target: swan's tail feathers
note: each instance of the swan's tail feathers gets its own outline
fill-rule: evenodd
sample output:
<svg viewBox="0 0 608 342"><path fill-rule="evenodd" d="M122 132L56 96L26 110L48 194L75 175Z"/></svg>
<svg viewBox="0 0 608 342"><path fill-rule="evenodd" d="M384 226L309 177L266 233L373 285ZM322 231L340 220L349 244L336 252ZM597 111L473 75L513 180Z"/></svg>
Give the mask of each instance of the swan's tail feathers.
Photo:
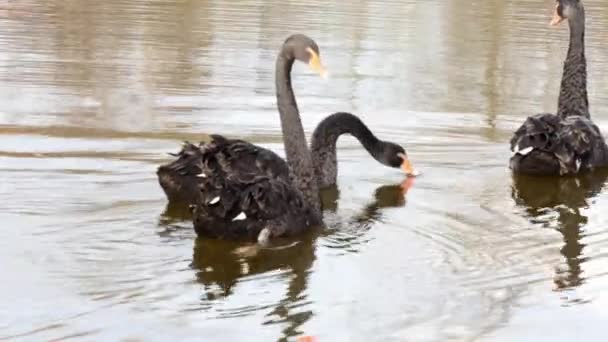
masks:
<svg viewBox="0 0 608 342"><path fill-rule="evenodd" d="M222 135L216 134L215 134L210 135L210 136L212 140L212 143L219 144L226 144L230 142L230 140Z"/></svg>
<svg viewBox="0 0 608 342"><path fill-rule="evenodd" d="M569 173L575 173L586 170L591 170L596 168L608 166L608 147L599 129L591 120L584 117L569 117L564 120L564 127L560 134L560 138L563 142L562 154L561 158L568 169Z"/></svg>
<svg viewBox="0 0 608 342"><path fill-rule="evenodd" d="M202 161L203 155L200 147L186 141L179 152L173 155L177 158L166 164L160 166L157 170L158 181L170 202L178 202L195 203L198 193L198 179L202 178Z"/></svg>

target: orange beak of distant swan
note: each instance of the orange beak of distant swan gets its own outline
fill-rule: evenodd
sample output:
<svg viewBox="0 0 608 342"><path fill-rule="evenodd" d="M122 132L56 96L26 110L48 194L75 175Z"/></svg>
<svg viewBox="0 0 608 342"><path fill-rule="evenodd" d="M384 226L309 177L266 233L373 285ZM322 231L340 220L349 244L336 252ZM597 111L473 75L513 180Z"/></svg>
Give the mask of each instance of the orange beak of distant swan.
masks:
<svg viewBox="0 0 608 342"><path fill-rule="evenodd" d="M327 74L326 70L322 64L319 56L312 48L308 47L307 50L309 52L310 56L309 63L309 67L315 72L319 74L322 78L326 78Z"/></svg>
<svg viewBox="0 0 608 342"><path fill-rule="evenodd" d="M407 176L415 176L419 175L419 171L415 170L407 155L403 154L404 153L399 153L398 156L402 159L401 168Z"/></svg>
<svg viewBox="0 0 608 342"><path fill-rule="evenodd" d="M565 18L561 17L558 13L558 8L559 4L556 4L554 12L552 19L550 23L551 26L555 26L562 22Z"/></svg>

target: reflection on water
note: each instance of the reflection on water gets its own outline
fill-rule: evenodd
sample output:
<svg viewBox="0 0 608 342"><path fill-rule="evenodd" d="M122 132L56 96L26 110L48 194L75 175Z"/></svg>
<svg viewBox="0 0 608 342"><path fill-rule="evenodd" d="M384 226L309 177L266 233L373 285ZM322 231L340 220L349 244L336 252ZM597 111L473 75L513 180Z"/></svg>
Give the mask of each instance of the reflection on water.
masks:
<svg viewBox="0 0 608 342"><path fill-rule="evenodd" d="M315 259L314 248L314 238L305 237L300 241L290 245L252 251L247 251L242 247L229 242L218 242L197 238L194 250L192 266L197 270L196 277L197 281L203 285L201 300L201 308L212 307L212 302L231 295L238 283L257 281L265 282L270 277L277 277L283 279L287 282L287 287L278 301L267 305L260 305L254 301L250 303L217 312L217 318L236 318L246 316L253 311L263 311L265 319L262 324L279 324L283 326L282 333L284 337L296 336L304 333L299 327L312 317L307 291L310 269Z"/></svg>
<svg viewBox="0 0 608 342"><path fill-rule="evenodd" d="M602 191L608 177L608 172L604 171L593 172L574 177L553 177L543 178L524 176L514 176L513 197L517 204L525 207L531 222L543 227L555 228L563 237L563 246L560 251L565 260L555 267L555 275L554 280L557 290L565 290L579 286L585 282L581 266L588 258L584 256L583 250L585 245L582 241L585 235L585 227L590 219L582 212L593 204L594 198Z"/></svg>
<svg viewBox="0 0 608 342"><path fill-rule="evenodd" d="M375 201L367 205L365 212L358 221L358 222L376 220L380 214L379 209L386 207L397 206L401 206L405 205L405 196L409 190L415 183L415 178L409 177L400 183L392 185L384 185L377 188L374 195ZM321 194L323 209L327 211L336 212L338 208L339 190L338 185L334 185L321 190Z"/></svg>
<svg viewBox="0 0 608 342"><path fill-rule="evenodd" d="M604 336L608 253L605 175L589 175L559 180L510 177L508 139L527 115L555 109L568 36L567 26L547 27L554 1L427 1L401 0L319 1L220 0L178 1L111 0L101 2L12 0L0 2L0 215L0 267L6 276L0 287L0 339L51 340L73 338L100 340L242 340L244 336L257 341L291 340L301 334L318 336L321 341L402 340L431 341L460 340L596 340ZM199 141L214 133L246 139L284 155L275 99L273 76L277 48L287 35L301 31L316 39L331 77L324 82L296 65L293 82L307 135L328 112L349 111L358 114L380 138L403 144L423 176L404 181L400 172L379 165L349 136L340 140L338 187L322 192L326 230L264 249L223 241L196 239L187 209L168 206L156 179L155 168L169 159L182 140ZM608 8L600 0L585 0L587 18L586 47L589 70L589 94L593 118L605 133L608 105L608 55L604 38L608 30Z"/></svg>
<svg viewBox="0 0 608 342"><path fill-rule="evenodd" d="M231 241L219 241L197 237L194 248L192 267L198 271L196 275L197 281L203 284L202 307L211 306L209 303L231 295L235 286L240 282L252 281L272 275L289 280L283 297L278 302L268 306L250 305L220 312L217 317L241 317L254 310L266 311L264 324L287 323L282 332L284 338L302 335L303 331L299 327L311 318L313 313L307 306L310 302L307 297L307 286L310 270L315 258L315 246L319 237L315 232L298 238L297 242L289 241L267 248L262 248L256 245L247 246ZM404 195L412 184L412 180L406 180L402 184L379 187L375 193L375 200L367 206L363 214L357 216L353 223L349 224L350 238L345 240L344 236L336 238L343 244L350 244L354 240L362 237L369 228L370 223L378 218L380 208L404 205ZM335 234L329 233L324 234L326 239ZM334 193L338 192L337 187L333 187Z"/></svg>

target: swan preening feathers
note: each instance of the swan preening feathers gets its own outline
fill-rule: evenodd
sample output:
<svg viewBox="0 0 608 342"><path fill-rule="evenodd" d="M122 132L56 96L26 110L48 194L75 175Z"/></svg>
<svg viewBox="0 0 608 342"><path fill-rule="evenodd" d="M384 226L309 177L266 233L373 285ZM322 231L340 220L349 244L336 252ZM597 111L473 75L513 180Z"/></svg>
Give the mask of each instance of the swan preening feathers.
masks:
<svg viewBox="0 0 608 342"><path fill-rule="evenodd" d="M228 139L220 135L213 135L210 142L197 145L185 143L175 160L158 168L159 182L169 200L191 203L195 230L200 235L233 239L244 238L265 242L274 237L293 235L322 224L319 189L336 183L337 171L336 142L341 134L350 134L357 138L371 155L383 165L402 169L408 176L417 174L402 147L396 144L378 139L358 117L349 113L335 113L322 120L313 133L310 148L307 144L296 100L291 84L291 69L296 60L308 64L311 69L323 77L326 73L321 61L318 45L306 35L296 34L287 38L278 54L275 73L276 79L276 94L286 156L285 161L272 151L241 140Z"/></svg>
<svg viewBox="0 0 608 342"><path fill-rule="evenodd" d="M608 166L608 148L597 126L591 121L587 93L587 75L584 45L585 13L582 2L578 0L557 0L551 24L553 26L560 24L564 19L568 21L570 33L569 49L564 64L559 96L557 115L545 113L529 117L514 134L510 142L513 155L510 160L510 167L517 173L543 175L566 175Z"/></svg>

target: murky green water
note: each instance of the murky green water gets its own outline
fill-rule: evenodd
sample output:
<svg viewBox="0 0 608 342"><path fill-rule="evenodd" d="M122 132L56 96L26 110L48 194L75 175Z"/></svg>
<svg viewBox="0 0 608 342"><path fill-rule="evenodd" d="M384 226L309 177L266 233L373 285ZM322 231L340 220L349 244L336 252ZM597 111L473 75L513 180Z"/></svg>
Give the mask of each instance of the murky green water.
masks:
<svg viewBox="0 0 608 342"><path fill-rule="evenodd" d="M507 167L509 135L528 114L555 110L568 27L548 28L553 1L336 1L224 1L57 0L42 2L15 0L0 2L0 268L0 340L135 340L272 341L306 334L320 337L320 341L480 341L602 340L608 318L608 228L606 174L559 180L512 177ZM274 61L279 44L291 33L304 32L318 41L331 78L324 82L297 65L294 83L308 134L326 114L346 110L360 115L380 137L403 144L424 175L414 180L406 194L401 191L402 174L375 164L351 137L340 140L339 189L325 193L327 230L275 248L253 252L242 244L196 239L189 220L167 206L154 172L185 139L195 142L210 132L245 138L283 153L274 95ZM587 47L592 115L603 131L608 131L608 10L600 0L587 0Z"/></svg>

